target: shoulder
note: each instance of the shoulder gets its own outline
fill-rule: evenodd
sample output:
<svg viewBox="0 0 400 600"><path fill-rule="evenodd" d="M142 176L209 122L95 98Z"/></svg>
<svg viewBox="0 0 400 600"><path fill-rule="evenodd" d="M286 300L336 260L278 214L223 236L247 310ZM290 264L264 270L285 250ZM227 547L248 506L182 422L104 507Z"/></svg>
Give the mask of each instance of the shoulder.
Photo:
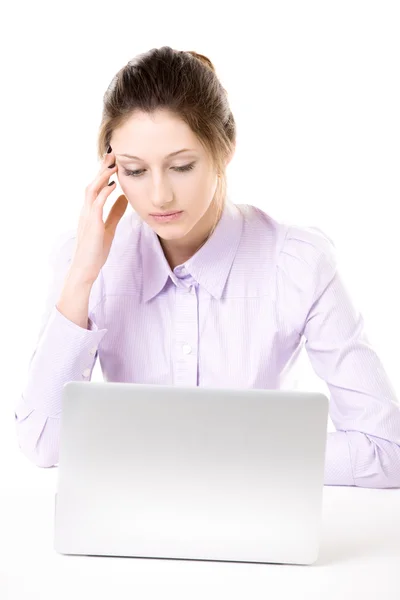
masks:
<svg viewBox="0 0 400 600"><path fill-rule="evenodd" d="M273 269L280 268L288 275L297 275L301 277L307 273L309 274L322 268L334 268L336 264L335 245L330 236L317 226L305 226L289 224L274 218L263 210L250 204L238 204L236 205L242 216L243 220L242 244L245 248L247 253L254 253L266 260Z"/></svg>
<svg viewBox="0 0 400 600"><path fill-rule="evenodd" d="M285 234L280 244L277 257L275 291L279 309L293 325L298 332L303 330L305 320L311 306L327 287L334 277L337 269L337 262L334 242L327 233L318 227L312 226L286 225Z"/></svg>
<svg viewBox="0 0 400 600"><path fill-rule="evenodd" d="M232 270L232 277L244 286L246 293L267 295L273 297L277 295L282 285L291 288L304 286L310 288L313 267L316 263L321 252L328 252L327 244L329 239L317 228L309 227L291 226L273 217L259 207L249 204L236 204L236 208L240 214L243 225L239 247Z"/></svg>
<svg viewBox="0 0 400 600"><path fill-rule="evenodd" d="M258 231L263 234L267 232L277 232L280 226L280 223L270 215L260 208L250 204L235 204L236 207L242 215L244 228L244 232L251 234Z"/></svg>
<svg viewBox="0 0 400 600"><path fill-rule="evenodd" d="M304 312L334 277L337 266L335 243L327 232L314 225L289 224L274 218L261 209L251 205L237 205L243 217L243 232L241 245L243 256L252 258L252 277L257 267L265 280L268 288L282 310L286 310L295 318L295 313L300 312L295 321L300 322Z"/></svg>
<svg viewBox="0 0 400 600"><path fill-rule="evenodd" d="M336 248L334 241L325 231L315 226L285 225L285 234L282 240L278 251L277 262L277 266L281 273L282 277L295 283L299 286L318 284L319 280L324 279L330 279L336 270L337 265Z"/></svg>
<svg viewBox="0 0 400 600"><path fill-rule="evenodd" d="M247 258L251 256L254 261L260 261L265 266L274 267L276 260L278 247L285 234L285 230L279 222L263 210L251 204L236 204L236 207L241 215L243 225L240 245L242 252Z"/></svg>

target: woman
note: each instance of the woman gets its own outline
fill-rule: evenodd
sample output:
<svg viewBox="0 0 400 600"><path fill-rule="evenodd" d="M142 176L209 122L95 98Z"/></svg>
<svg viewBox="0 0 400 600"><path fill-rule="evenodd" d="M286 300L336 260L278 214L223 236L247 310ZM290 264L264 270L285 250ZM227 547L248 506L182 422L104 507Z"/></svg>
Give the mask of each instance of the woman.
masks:
<svg viewBox="0 0 400 600"><path fill-rule="evenodd" d="M315 373L327 383L330 393L330 415L337 431L328 433L324 484L382 488L400 486L400 413L398 401L382 365L363 331L363 319L352 303L337 271L333 242L320 230L284 225L250 204L235 205L227 198L226 167L234 153L237 129L224 91L208 58L193 52L180 52L165 46L138 56L118 72L104 95L104 109L97 147L102 164L97 176L87 189L76 235L73 231L61 244L54 258L54 275L38 342L29 365L28 381L16 407L16 427L21 451L40 467L57 464L63 383L72 380L89 380L98 356L105 381L249 388L279 388L301 349L302 337ZM104 224L103 206L115 187L107 181L115 173L124 193L117 198ZM128 202L134 210L125 214Z"/></svg>

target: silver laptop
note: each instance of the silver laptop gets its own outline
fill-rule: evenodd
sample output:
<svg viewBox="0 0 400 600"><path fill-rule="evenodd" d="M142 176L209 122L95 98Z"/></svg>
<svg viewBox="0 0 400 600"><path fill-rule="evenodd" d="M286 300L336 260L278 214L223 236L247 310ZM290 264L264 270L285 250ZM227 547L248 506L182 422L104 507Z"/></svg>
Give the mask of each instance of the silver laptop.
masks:
<svg viewBox="0 0 400 600"><path fill-rule="evenodd" d="M63 388L59 457L54 526L54 549L59 553L80 555L217 560L309 565L316 561L319 553L329 399L323 393L280 390L236 389L220 389L109 382L70 381Z"/></svg>

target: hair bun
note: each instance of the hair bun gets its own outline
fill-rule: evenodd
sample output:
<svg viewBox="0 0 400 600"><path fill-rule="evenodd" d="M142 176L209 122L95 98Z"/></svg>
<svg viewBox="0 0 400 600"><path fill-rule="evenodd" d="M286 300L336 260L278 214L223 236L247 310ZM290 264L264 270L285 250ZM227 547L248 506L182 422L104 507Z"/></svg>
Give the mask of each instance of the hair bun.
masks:
<svg viewBox="0 0 400 600"><path fill-rule="evenodd" d="M199 60L206 66L210 68L215 74L216 72L213 63L211 62L209 58L204 55L198 53L194 51L188 51L186 52L190 54Z"/></svg>

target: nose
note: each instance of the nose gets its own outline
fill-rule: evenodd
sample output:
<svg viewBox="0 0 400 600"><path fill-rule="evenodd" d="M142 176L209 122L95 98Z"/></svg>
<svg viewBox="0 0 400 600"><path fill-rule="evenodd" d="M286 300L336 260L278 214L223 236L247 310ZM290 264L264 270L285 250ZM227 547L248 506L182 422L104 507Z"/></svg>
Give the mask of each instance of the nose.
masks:
<svg viewBox="0 0 400 600"><path fill-rule="evenodd" d="M172 191L166 182L165 182L162 177L153 179L151 194L151 201L154 208L159 209L163 209L163 207L167 207L174 199Z"/></svg>

